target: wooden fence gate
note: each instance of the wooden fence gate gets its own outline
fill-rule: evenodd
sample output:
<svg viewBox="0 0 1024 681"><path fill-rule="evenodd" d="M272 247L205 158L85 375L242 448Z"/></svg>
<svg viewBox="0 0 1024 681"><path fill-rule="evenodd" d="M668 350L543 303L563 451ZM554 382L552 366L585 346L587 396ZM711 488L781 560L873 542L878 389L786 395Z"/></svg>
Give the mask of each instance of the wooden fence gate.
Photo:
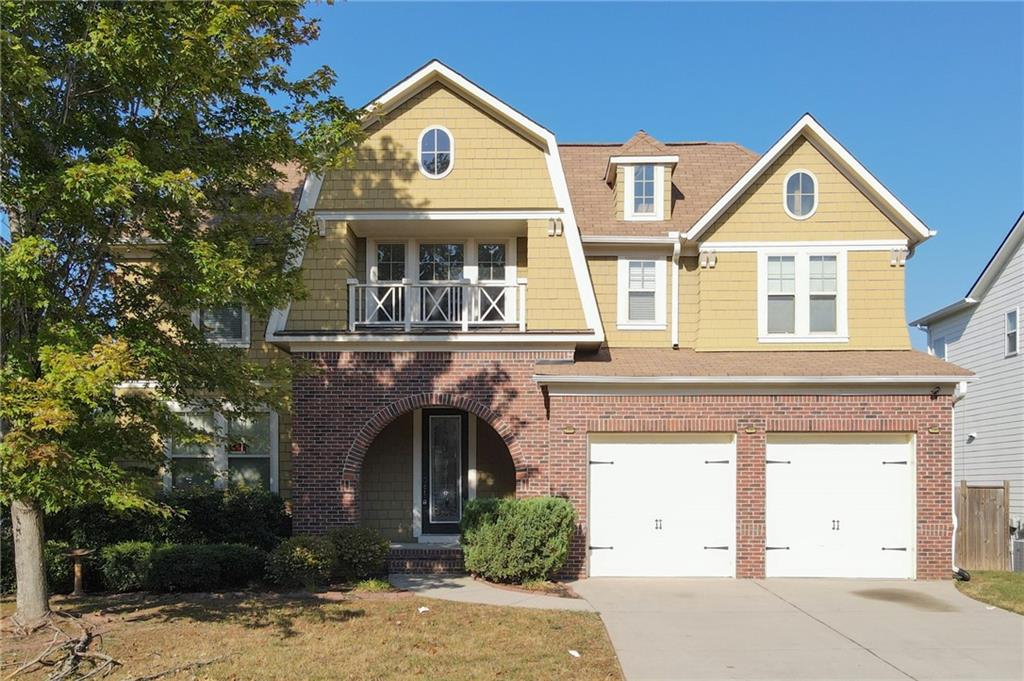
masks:
<svg viewBox="0 0 1024 681"><path fill-rule="evenodd" d="M965 481L961 481L956 500L957 525L956 546L956 565L967 570L1008 570L1010 566L1009 541L1009 482L1005 481L1001 486L968 486Z"/></svg>

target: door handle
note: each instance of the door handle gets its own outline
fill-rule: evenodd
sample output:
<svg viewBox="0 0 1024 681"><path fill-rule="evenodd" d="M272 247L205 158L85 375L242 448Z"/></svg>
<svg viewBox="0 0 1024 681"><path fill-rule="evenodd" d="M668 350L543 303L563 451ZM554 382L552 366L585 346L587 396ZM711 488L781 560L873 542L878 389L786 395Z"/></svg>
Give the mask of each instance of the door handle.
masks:
<svg viewBox="0 0 1024 681"><path fill-rule="evenodd" d="M659 530L663 529L662 526L662 519L655 519L654 521L655 525L654 530Z"/></svg>
<svg viewBox="0 0 1024 681"><path fill-rule="evenodd" d="M832 520L832 525L831 529L834 531L839 531L840 529L840 520Z"/></svg>
<svg viewBox="0 0 1024 681"><path fill-rule="evenodd" d="M766 551L777 550L790 550L790 546L766 546L765 549Z"/></svg>
<svg viewBox="0 0 1024 681"><path fill-rule="evenodd" d="M589 551L590 550L612 550L615 548L612 546L588 546Z"/></svg>
<svg viewBox="0 0 1024 681"><path fill-rule="evenodd" d="M730 546L703 546L704 550L728 550Z"/></svg>

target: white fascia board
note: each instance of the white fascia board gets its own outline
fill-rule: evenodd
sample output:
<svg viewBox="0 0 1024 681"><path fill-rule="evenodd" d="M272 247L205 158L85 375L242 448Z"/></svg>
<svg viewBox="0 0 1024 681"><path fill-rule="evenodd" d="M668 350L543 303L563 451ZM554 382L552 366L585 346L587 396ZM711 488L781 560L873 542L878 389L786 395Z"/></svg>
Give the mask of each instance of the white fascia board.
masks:
<svg viewBox="0 0 1024 681"><path fill-rule="evenodd" d="M1008 262L1024 239L1024 213L1022 213L973 285L965 298L980 301Z"/></svg>
<svg viewBox="0 0 1024 681"><path fill-rule="evenodd" d="M700 252L710 251L725 252L772 251L784 251L796 249L834 248L850 251L881 251L895 249L906 249L908 245L908 240L849 240L819 241L772 241L750 242L726 242L704 241L699 244L698 248Z"/></svg>
<svg viewBox="0 0 1024 681"><path fill-rule="evenodd" d="M278 342L288 346L289 352L488 352L566 351L573 352L580 341L566 335L556 339L549 339L541 341L529 340L522 342L500 342L500 338L489 342L478 342L473 339L467 339L462 342L438 341L410 338L397 342L366 339L357 339L343 343L288 339Z"/></svg>
<svg viewBox="0 0 1024 681"><path fill-rule="evenodd" d="M315 207L323 182L324 177L322 174L308 173L305 179L297 208L297 212L306 212L311 210ZM276 331L286 328L287 320L291 305L290 299L283 307L273 308L270 312L264 334L264 340L270 342ZM297 269L302 265L307 244L303 244L301 248L291 254L285 264L285 271ZM297 236L301 228L297 223L295 230Z"/></svg>
<svg viewBox="0 0 1024 681"><path fill-rule="evenodd" d="M909 325L915 327L926 328L937 321L976 305L979 301L969 298L964 298L934 312L910 322Z"/></svg>
<svg viewBox="0 0 1024 681"><path fill-rule="evenodd" d="M422 334L409 333L379 334L368 335L361 333L339 333L274 334L268 337L268 341L278 343L331 343L339 346L357 344L373 345L377 347L383 347L389 344L399 345L412 343L431 344L493 344L497 343L511 345L565 343L597 343L601 341L597 333L557 333L547 334L513 333L497 334L481 333L433 335L426 337Z"/></svg>
<svg viewBox="0 0 1024 681"><path fill-rule="evenodd" d="M848 172L890 210L903 224L904 231L910 232L920 242L930 238L934 233L883 185L851 154L808 113L804 115L687 231L686 240L694 241L709 228L800 135L806 136L818 147L847 168Z"/></svg>
<svg viewBox="0 0 1024 681"><path fill-rule="evenodd" d="M632 156L612 156L608 161L612 164L631 164L642 163L671 164L678 163L680 158L676 155L636 155Z"/></svg>
<svg viewBox="0 0 1024 681"><path fill-rule="evenodd" d="M767 385L868 385L889 384L914 385L957 384L961 382L973 380L973 377L936 375L932 376L908 376L904 375L888 376L596 376L574 375L534 375L532 379L540 385L579 384L670 385L714 385L718 384Z"/></svg>
<svg viewBox="0 0 1024 681"><path fill-rule="evenodd" d="M619 235L582 235L582 241L586 244L612 244L635 245L659 245L672 246L678 243L678 236L666 235L668 236L641 236Z"/></svg>
<svg viewBox="0 0 1024 681"><path fill-rule="evenodd" d="M358 210L354 211L316 211L315 215L319 219L334 221L408 221L421 220L425 221L450 220L454 221L463 220L520 220L562 218L565 214L560 210L523 210L517 211L495 210L431 210L385 211Z"/></svg>

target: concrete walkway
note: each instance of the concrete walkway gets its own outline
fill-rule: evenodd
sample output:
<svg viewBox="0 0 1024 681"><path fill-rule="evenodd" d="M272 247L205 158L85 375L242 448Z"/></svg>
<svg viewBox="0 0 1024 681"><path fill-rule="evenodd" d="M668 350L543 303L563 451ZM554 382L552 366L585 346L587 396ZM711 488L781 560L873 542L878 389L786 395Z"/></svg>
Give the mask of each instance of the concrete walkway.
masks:
<svg viewBox="0 0 1024 681"><path fill-rule="evenodd" d="M393 574L388 578L395 587L414 592L421 596L445 600L500 606L524 607L528 608L585 611L592 611L593 607L585 600L530 593L493 586L467 576Z"/></svg>
<svg viewBox="0 0 1024 681"><path fill-rule="evenodd" d="M908 679L927 680L964 679L993 680L1024 678L1024 617L990 607L961 595L950 582L807 579L803 580L587 579L573 584L574 589L597 609L605 623L627 679L815 679Z"/></svg>

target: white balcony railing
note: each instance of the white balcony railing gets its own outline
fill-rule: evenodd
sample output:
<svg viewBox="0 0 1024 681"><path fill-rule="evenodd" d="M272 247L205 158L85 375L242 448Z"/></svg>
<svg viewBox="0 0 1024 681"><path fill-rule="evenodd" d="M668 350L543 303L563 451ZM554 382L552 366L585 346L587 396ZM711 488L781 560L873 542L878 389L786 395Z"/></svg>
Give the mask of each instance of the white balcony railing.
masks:
<svg viewBox="0 0 1024 681"><path fill-rule="evenodd" d="M397 283L363 284L354 279L348 279L349 309L349 326L351 330L388 327L402 327L406 332L414 328L435 327L452 327L467 331L471 328L502 326L518 326L519 331L525 332L525 311L526 279L520 279L516 284L479 284L466 281L431 283L416 283L405 281Z"/></svg>

